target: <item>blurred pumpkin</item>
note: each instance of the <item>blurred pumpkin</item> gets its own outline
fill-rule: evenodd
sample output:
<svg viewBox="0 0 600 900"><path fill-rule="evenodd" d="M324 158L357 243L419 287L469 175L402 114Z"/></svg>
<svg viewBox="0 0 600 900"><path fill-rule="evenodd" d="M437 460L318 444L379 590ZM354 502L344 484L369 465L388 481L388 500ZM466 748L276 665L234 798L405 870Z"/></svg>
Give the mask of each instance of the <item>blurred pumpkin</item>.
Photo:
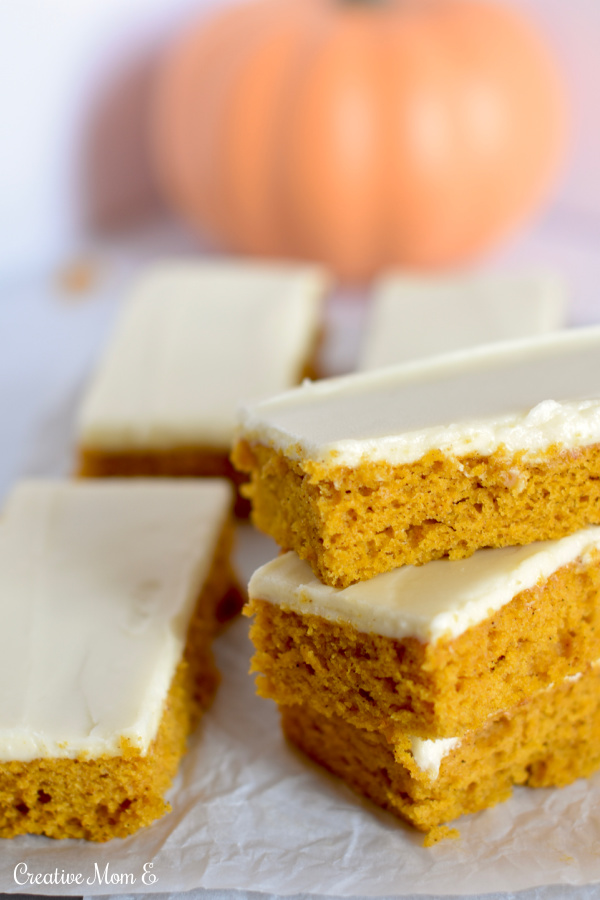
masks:
<svg viewBox="0 0 600 900"><path fill-rule="evenodd" d="M538 37L514 10L479 0L258 0L226 9L183 34L167 53L158 80L154 124L154 146L158 178L167 199L186 219L230 252L321 260L331 265L342 279L360 282L391 263L419 268L446 265L465 260L495 242L534 209L548 189L561 154L565 129L562 91L551 60Z"/></svg>

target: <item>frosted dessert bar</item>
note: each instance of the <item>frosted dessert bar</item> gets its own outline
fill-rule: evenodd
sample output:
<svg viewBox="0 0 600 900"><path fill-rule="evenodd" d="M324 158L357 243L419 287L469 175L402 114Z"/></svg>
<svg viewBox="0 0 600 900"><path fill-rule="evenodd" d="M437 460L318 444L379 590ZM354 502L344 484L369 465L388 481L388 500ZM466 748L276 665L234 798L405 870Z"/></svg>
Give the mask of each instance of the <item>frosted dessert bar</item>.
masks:
<svg viewBox="0 0 600 900"><path fill-rule="evenodd" d="M491 716L580 671L600 657L600 527L591 527L556 541L541 542L522 547L480 550L466 560L439 560L422 567L406 566L339 590L322 584L295 552L286 553L257 570L250 581L248 615L255 615L250 635L256 649L251 670L258 672L258 693L286 706L309 703L319 714L339 716L360 729L384 731L389 737L403 732L423 738L448 738L479 727Z"/></svg>
<svg viewBox="0 0 600 900"><path fill-rule="evenodd" d="M258 398L284 390L298 383L311 364L319 329L320 301L327 285L323 271L315 266L229 262L167 262L156 266L141 277L125 305L112 338L85 397L78 426L79 468L84 476L224 476L240 481L229 461L239 401Z"/></svg>
<svg viewBox="0 0 600 900"><path fill-rule="evenodd" d="M342 587L405 564L419 565L440 557L463 558L482 547L498 547L558 538L587 525L600 523L600 328L594 327L474 349L425 361L303 385L291 391L244 408L233 458L236 466L252 475L247 491L253 502L253 522L286 549L294 549L326 584Z"/></svg>
<svg viewBox="0 0 600 900"><path fill-rule="evenodd" d="M406 735L388 739L382 733L359 729L341 718L323 716L308 705L281 708L283 730L289 739L314 760L342 778L352 788L428 834L425 843L429 845L449 833L445 824L465 813L473 813L509 799L514 784L535 787L563 786L591 774L600 767L600 666L590 667L490 720L479 730L465 734L461 739L440 741L421 741Z"/></svg>
<svg viewBox="0 0 600 900"><path fill-rule="evenodd" d="M380 279L375 285L359 367L365 371L489 343L547 333L565 326L567 306L564 285L556 276L539 273L508 274L500 273L462 276L412 276L392 273Z"/></svg>
<svg viewBox="0 0 600 900"><path fill-rule="evenodd" d="M185 748L187 736L210 701L218 681L211 650L218 606L235 581L229 565L232 489L227 480L25 482L14 488L0 524L0 837L26 833L104 841L116 836L124 837L164 814L170 807L164 798Z"/></svg>

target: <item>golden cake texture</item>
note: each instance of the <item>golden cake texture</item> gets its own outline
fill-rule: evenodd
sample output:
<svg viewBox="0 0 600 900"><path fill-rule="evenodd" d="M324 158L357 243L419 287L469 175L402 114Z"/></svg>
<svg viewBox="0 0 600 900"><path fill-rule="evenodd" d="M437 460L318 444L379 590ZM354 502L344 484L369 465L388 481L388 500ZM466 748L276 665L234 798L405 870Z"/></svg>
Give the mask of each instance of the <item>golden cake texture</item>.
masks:
<svg viewBox="0 0 600 900"><path fill-rule="evenodd" d="M281 707L282 726L287 737L307 755L343 780L352 788L429 835L429 843L448 833L438 829L461 815L476 812L508 799L515 784L536 787L562 787L581 777L587 777L600 767L600 668L593 666L491 719L479 730L466 733L459 741L431 742L417 748L409 735L388 739L381 733L357 728L343 718L323 716L308 705Z"/></svg>

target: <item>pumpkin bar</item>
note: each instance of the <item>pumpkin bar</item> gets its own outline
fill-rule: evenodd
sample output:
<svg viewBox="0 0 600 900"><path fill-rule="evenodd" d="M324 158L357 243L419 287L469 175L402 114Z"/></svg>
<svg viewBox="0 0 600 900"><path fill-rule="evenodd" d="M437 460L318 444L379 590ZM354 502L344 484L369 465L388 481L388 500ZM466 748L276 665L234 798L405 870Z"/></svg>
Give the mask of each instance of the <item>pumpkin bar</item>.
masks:
<svg viewBox="0 0 600 900"><path fill-rule="evenodd" d="M170 262L157 265L140 278L124 308L114 334L85 397L78 426L79 470L82 476L225 476L237 483L241 480L229 461L239 401L264 396L292 387L310 370L319 328L319 305L327 283L322 269L310 266L229 262Z"/></svg>
<svg viewBox="0 0 600 900"><path fill-rule="evenodd" d="M258 673L258 693L285 706L308 704L321 715L340 717L359 729L384 732L390 738L406 733L428 739L453 737L481 727L489 717L512 707L600 659L600 527L593 526L561 539L520 547L481 550L464 560L439 560L422 567L405 566L341 590L323 585L293 551L260 567L250 580L248 615L255 615L250 635L256 649L251 668Z"/></svg>
<svg viewBox="0 0 600 900"><path fill-rule="evenodd" d="M478 548L528 544L534 541L559 538L589 524L600 524L600 328L593 327L483 347L419 362L304 385L275 397L244 407L233 461L252 477L247 492L253 503L253 522L284 548L297 551L324 583L340 588L402 565L419 565L448 555L453 560L469 556Z"/></svg>
<svg viewBox="0 0 600 900"><path fill-rule="evenodd" d="M564 326L567 306L564 285L558 278L548 273L532 273L455 276L423 276L389 273L375 284L359 366L362 372L482 344L546 333Z"/></svg>
<svg viewBox="0 0 600 900"><path fill-rule="evenodd" d="M175 774L189 733L212 698L219 679L211 651L218 606L234 583L228 560L231 534L232 487L225 480L135 481L116 479L110 482L25 482L16 487L8 501L0 529L0 836L5 838L26 833L102 841L131 834L170 810L164 796Z"/></svg>
<svg viewBox="0 0 600 900"><path fill-rule="evenodd" d="M514 784L535 787L565 786L580 777L587 777L600 767L600 666L590 667L490 720L480 729L453 740L423 741L404 735L389 739L383 733L359 729L342 718L324 716L307 705L281 708L282 726L287 737L312 759L343 779L350 787L428 834L425 843L430 844L449 834L445 824L463 814L476 812L509 799Z"/></svg>

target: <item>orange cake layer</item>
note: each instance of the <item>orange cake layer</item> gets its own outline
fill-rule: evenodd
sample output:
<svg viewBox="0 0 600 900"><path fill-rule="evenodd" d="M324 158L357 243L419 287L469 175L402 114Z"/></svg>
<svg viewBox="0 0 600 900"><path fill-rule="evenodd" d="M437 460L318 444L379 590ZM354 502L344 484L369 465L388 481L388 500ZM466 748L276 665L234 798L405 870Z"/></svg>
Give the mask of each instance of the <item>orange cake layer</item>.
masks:
<svg viewBox="0 0 600 900"><path fill-rule="evenodd" d="M9 838L21 834L41 834L54 838L82 838L95 841L106 841L114 837L124 837L153 822L172 808L164 798L186 749L186 739L212 700L219 681L219 674L214 664L211 645L215 629L214 614L231 584L222 564L222 553L228 541L222 541L190 622L184 657L178 666L169 691L156 737L146 755L122 740L121 755L95 758L42 758L26 762L16 761L0 762L0 837Z"/></svg>
<svg viewBox="0 0 600 900"><path fill-rule="evenodd" d="M246 477L235 469L229 458L230 448L217 449L205 447L184 447L164 449L124 449L118 450L80 447L79 451L78 472L79 476L92 478L111 477L166 477L170 478L219 477L227 478L238 488L247 481ZM237 492L235 504L235 513L238 518L246 518L250 512L250 503Z"/></svg>
<svg viewBox="0 0 600 900"><path fill-rule="evenodd" d="M417 565L447 556L451 559L466 558L479 548L529 544L534 541L559 538L589 524L600 524L600 444L567 452L555 446L534 462L525 460L523 454L509 455L502 450L487 456L453 458L435 449L411 464L395 465L380 461L367 461L352 467L325 465L309 460L293 460L275 449L242 441L236 446L232 460L240 470L251 474L251 484L243 489L252 502L252 522L284 548L296 550L324 583L340 588L405 564Z"/></svg>
<svg viewBox="0 0 600 900"><path fill-rule="evenodd" d="M234 527L232 521L227 521L220 534L215 550L210 570L205 580L203 592L205 597L211 597L214 602L206 608L209 614L207 622L212 631L213 635L218 632L220 627L241 611L246 598L240 587L236 574L231 563L231 556L234 539ZM191 629L196 627L200 617L196 616L191 623Z"/></svg>
<svg viewBox="0 0 600 900"><path fill-rule="evenodd" d="M564 786L578 778L588 776L600 766L600 673L597 667L590 667L582 674L538 695L489 721L481 730L464 735L460 742L438 754L439 772L432 765L424 770L418 766L411 739L407 735L388 742L382 733L358 729L340 717L324 717L306 705L281 708L283 730L288 738L310 757L340 777L352 788L433 837L437 828L463 814L476 812L510 798L513 785L528 785L534 787Z"/></svg>
<svg viewBox="0 0 600 900"><path fill-rule="evenodd" d="M482 620L453 635L447 633L434 640L425 640L410 633L400 637L361 630L341 614L337 590L321 586L322 599L299 586L297 608L292 610L269 597L269 602L259 596L261 573L286 563L284 556L258 571L250 584L250 601L245 614L255 616L250 635L256 649L251 670L260 673L257 682L258 693L283 705L310 703L321 715L340 716L356 727L395 734L398 730L429 738L454 736L478 727L491 715L516 704L600 658L600 554L596 548L585 557L562 567L505 603ZM404 568L348 589L348 594L360 587L365 599L365 608L375 624L378 600L389 596L391 579L398 581L411 571ZM412 572L430 575L437 566L443 590L445 569L476 565L482 555L524 555L525 548L480 552L462 564L443 560ZM406 630L402 593L392 611L391 625ZM328 617L310 612L317 603ZM458 621L456 613L445 613L447 622ZM369 611L369 590L372 596L372 607ZM484 580L482 603L486 601ZM562 543L575 541L574 535Z"/></svg>

